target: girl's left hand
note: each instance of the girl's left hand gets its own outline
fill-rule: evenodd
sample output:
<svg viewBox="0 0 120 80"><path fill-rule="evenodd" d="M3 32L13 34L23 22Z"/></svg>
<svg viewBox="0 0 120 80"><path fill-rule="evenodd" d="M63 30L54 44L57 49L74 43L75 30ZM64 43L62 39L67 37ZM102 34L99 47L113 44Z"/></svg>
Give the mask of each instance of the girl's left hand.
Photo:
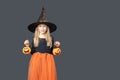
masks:
<svg viewBox="0 0 120 80"><path fill-rule="evenodd" d="M55 41L55 44L54 42L55 47L60 47L60 42L59 41Z"/></svg>

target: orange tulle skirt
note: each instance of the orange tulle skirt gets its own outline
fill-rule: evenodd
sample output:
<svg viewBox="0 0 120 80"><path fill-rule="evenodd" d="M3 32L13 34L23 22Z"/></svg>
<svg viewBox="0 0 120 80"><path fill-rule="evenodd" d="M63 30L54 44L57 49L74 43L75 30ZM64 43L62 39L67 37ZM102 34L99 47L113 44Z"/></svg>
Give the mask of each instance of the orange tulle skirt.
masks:
<svg viewBox="0 0 120 80"><path fill-rule="evenodd" d="M53 55L52 55L48 53L41 53L38 52L34 53L31 57L29 64L28 73L28 80L57 80L57 76L56 71L55 63Z"/></svg>

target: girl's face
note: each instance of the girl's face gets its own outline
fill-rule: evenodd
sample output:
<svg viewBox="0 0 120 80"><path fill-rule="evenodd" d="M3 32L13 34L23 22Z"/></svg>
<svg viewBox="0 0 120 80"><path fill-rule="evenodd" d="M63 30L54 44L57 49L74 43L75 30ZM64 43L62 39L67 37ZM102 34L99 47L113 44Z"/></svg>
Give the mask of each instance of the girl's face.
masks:
<svg viewBox="0 0 120 80"><path fill-rule="evenodd" d="M39 33L45 34L47 31L47 26L44 24L40 24L39 26L38 24L38 30L41 32Z"/></svg>

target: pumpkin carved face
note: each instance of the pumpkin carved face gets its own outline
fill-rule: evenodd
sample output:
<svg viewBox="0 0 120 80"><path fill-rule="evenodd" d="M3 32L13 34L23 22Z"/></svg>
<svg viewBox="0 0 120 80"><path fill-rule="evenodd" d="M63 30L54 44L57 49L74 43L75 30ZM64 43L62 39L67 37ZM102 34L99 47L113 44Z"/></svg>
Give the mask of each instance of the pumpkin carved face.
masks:
<svg viewBox="0 0 120 80"><path fill-rule="evenodd" d="M61 49L57 47L58 48L53 48L53 49L52 53L57 56L61 54Z"/></svg>
<svg viewBox="0 0 120 80"><path fill-rule="evenodd" d="M23 48L22 51L24 54L30 54L31 52L31 48L28 46L27 46Z"/></svg>

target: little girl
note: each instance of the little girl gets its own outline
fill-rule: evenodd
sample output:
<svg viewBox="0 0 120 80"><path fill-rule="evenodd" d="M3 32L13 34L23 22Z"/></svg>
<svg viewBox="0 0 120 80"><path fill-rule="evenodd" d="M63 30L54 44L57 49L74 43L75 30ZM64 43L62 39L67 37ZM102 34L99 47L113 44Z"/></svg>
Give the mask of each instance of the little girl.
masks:
<svg viewBox="0 0 120 80"><path fill-rule="evenodd" d="M29 63L28 76L28 80L57 80L57 76L55 64L54 58L52 52L52 51L54 47L58 47L60 46L60 42L58 41L54 42L53 36L50 35L50 33L54 32L56 29L57 28L55 24L48 22L45 21L44 9L43 7L41 15L42 17L41 16L42 20L41 18L40 21L33 23L28 26L29 31L30 31L34 33L34 36L32 41L32 45L30 46L32 51L31 52L32 55ZM29 40L25 40L24 43L24 45L30 45L30 44Z"/></svg>

